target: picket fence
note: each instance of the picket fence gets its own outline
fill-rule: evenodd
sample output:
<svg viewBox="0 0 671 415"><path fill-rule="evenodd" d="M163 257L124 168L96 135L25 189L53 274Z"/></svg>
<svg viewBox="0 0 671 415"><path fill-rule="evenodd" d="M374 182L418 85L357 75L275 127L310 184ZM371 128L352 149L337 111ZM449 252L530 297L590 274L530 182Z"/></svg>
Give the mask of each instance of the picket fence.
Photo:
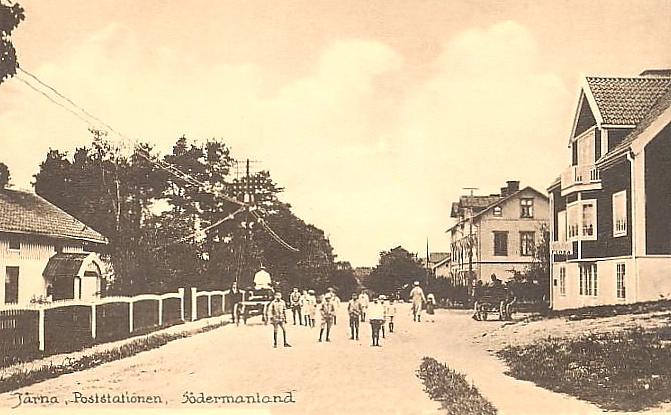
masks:
<svg viewBox="0 0 671 415"><path fill-rule="evenodd" d="M186 296L184 288L180 288L177 293L139 295L131 297L119 296L102 297L91 301L71 300L60 300L43 304L17 305L0 305L0 359L17 358L43 353L51 353L72 351L91 344L108 342L154 331L163 327L220 315L231 312L226 300L229 291L200 291L191 287L190 296Z"/></svg>

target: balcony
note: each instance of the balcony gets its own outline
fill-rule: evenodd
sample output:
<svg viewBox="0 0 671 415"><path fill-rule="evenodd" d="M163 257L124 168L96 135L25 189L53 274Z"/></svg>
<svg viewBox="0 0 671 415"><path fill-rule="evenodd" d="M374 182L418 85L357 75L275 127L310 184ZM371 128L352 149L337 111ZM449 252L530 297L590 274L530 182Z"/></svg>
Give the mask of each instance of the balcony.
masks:
<svg viewBox="0 0 671 415"><path fill-rule="evenodd" d="M567 255L572 255L573 243L570 241L552 241L550 245L550 249L552 254Z"/></svg>
<svg viewBox="0 0 671 415"><path fill-rule="evenodd" d="M589 165L584 165L572 166L562 172L561 177L561 187L562 191L573 186L584 185L600 184L600 175L599 171L593 163ZM599 188L600 186L595 187Z"/></svg>

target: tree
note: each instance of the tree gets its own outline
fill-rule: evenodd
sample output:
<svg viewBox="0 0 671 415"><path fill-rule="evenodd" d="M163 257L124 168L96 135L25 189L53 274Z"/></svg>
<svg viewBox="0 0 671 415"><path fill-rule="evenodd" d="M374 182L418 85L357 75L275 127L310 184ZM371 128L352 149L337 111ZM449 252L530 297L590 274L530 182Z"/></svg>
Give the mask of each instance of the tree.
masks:
<svg viewBox="0 0 671 415"><path fill-rule="evenodd" d="M427 275L425 269L417 258L407 250L399 246L388 251L381 251L378 265L374 268L367 280L370 288L379 293L391 295L395 295L407 290L412 285L414 281L426 282Z"/></svg>
<svg viewBox="0 0 671 415"><path fill-rule="evenodd" d="M18 64L16 56L16 51L10 37L12 32L25 18L24 9L18 4L5 4L0 2L0 84L7 79L15 75Z"/></svg>
<svg viewBox="0 0 671 415"><path fill-rule="evenodd" d="M535 247L532 262L524 268L523 272L515 272L512 279L507 283L513 290L515 294L519 299L539 304L545 307L549 306L550 274L550 234L547 224L542 224L539 232L541 236Z"/></svg>
<svg viewBox="0 0 671 415"><path fill-rule="evenodd" d="M10 176L10 172L8 167L4 163L0 162L0 191L9 185Z"/></svg>

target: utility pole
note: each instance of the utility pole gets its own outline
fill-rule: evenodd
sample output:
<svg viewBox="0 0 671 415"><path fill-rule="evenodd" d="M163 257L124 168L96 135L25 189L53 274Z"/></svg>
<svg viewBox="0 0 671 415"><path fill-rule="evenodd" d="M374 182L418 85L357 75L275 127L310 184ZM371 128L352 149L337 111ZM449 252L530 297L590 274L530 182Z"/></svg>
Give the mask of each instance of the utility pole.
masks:
<svg viewBox="0 0 671 415"><path fill-rule="evenodd" d="M468 269L469 283L473 283L473 221L473 210L472 206L467 207L468 211L469 232L467 242L468 240ZM470 196L473 197L474 195L474 191L478 189L477 187L464 187L464 190L470 190Z"/></svg>

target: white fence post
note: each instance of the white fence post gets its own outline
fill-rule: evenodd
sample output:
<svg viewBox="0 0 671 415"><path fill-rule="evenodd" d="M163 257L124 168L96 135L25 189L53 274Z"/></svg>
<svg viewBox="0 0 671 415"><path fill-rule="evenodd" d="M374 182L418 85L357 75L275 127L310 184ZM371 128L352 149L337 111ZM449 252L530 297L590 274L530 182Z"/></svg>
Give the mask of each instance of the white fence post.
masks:
<svg viewBox="0 0 671 415"><path fill-rule="evenodd" d="M97 335L97 310L96 305L95 303L91 305L91 331L92 339L96 339Z"/></svg>
<svg viewBox="0 0 671 415"><path fill-rule="evenodd" d="M45 309L41 307L38 311L38 329L39 351L45 351Z"/></svg>
<svg viewBox="0 0 671 415"><path fill-rule="evenodd" d="M185 292L184 288L179 288L178 290L181 300L180 308L181 320L183 323L185 320Z"/></svg>
<svg viewBox="0 0 671 415"><path fill-rule="evenodd" d="M197 291L196 287L191 287L191 321L195 321L197 318Z"/></svg>
<svg viewBox="0 0 671 415"><path fill-rule="evenodd" d="M133 312L133 300L129 301L129 333L132 334L134 328L133 325L133 319L134 321Z"/></svg>
<svg viewBox="0 0 671 415"><path fill-rule="evenodd" d="M161 326L162 324L163 318L162 313L163 315L163 299L161 298L159 298L158 303L158 325Z"/></svg>
<svg viewBox="0 0 671 415"><path fill-rule="evenodd" d="M208 317L211 317L212 315L211 305L212 301L212 294L208 294Z"/></svg>

